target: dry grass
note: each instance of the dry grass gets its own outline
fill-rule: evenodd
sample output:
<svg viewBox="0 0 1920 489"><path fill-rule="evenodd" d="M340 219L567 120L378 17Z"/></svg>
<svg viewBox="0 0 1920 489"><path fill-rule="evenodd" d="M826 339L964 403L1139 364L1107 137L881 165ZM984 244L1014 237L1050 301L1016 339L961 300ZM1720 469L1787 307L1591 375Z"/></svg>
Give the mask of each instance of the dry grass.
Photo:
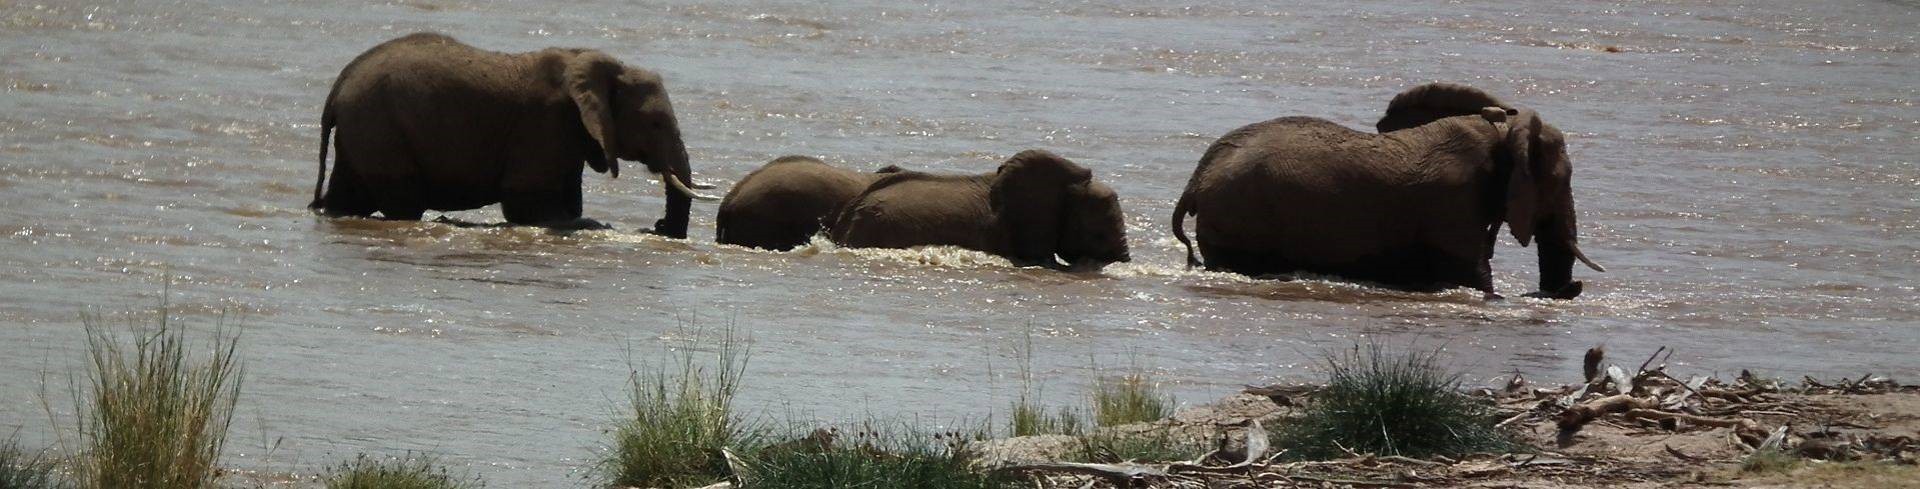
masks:
<svg viewBox="0 0 1920 489"><path fill-rule="evenodd" d="M213 488L220 472L217 467L241 386L241 368L236 356L238 334L227 335L223 313L205 353L195 358L183 329L170 322L170 310L163 298L153 325L129 324L126 340L116 336L97 314L82 315L88 342L89 366L87 381L72 388L76 409L75 419L78 444L68 465L80 487L90 489L146 488L165 489Z"/></svg>

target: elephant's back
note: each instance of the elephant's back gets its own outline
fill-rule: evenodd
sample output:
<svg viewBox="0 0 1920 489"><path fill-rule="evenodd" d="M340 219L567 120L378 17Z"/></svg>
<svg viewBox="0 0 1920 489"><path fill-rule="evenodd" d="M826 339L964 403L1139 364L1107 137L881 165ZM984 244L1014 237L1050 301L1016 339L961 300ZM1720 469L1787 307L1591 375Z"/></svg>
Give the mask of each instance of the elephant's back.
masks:
<svg viewBox="0 0 1920 489"><path fill-rule="evenodd" d="M1229 136L1234 137L1231 147L1221 149L1192 185L1197 238L1204 244L1270 252L1292 257L1323 257L1341 261L1351 254L1370 252L1346 243L1331 243L1323 237L1330 235L1373 235L1393 226L1385 218L1352 210L1386 196L1369 196L1354 190L1373 186L1356 183L1383 179L1367 147L1382 144L1374 134L1358 132L1327 120L1309 117L1286 117L1251 125Z"/></svg>
<svg viewBox="0 0 1920 489"><path fill-rule="evenodd" d="M524 85L524 67L518 56L479 49L442 34L432 33L416 33L388 41L369 49L344 67L336 82L333 105L348 106L405 102L415 103L439 100L443 97L485 97L497 99L510 88Z"/></svg>
<svg viewBox="0 0 1920 489"><path fill-rule="evenodd" d="M796 161L777 161L754 171L745 177L728 192L721 205L721 210L754 208L772 205L837 206L857 196L872 180L871 176L808 159Z"/></svg>
<svg viewBox="0 0 1920 489"><path fill-rule="evenodd" d="M990 218L992 212L988 198L988 186L982 177L922 174L917 172L900 172L884 176L846 206L839 221L845 228L835 230L834 235L845 245L859 247L905 248L930 245L951 245L991 253L1002 251Z"/></svg>
<svg viewBox="0 0 1920 489"><path fill-rule="evenodd" d="M810 158L790 160L778 160L752 172L729 190L719 207L716 222L716 238L722 243L784 250L803 244L822 228L838 209L859 194L872 178L851 170L834 167Z"/></svg>

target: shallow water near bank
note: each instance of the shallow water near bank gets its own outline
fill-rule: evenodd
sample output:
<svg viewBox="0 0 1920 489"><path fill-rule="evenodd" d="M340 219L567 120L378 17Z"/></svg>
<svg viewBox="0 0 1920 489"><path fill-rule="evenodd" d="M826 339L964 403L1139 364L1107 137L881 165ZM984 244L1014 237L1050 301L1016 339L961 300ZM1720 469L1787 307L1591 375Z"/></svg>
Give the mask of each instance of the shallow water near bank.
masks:
<svg viewBox="0 0 1920 489"><path fill-rule="evenodd" d="M634 4L593 0L537 9L510 2L407 1L276 6L220 1L161 1L109 6L0 4L0 340L0 429L36 443L52 440L39 400L44 371L57 393L82 365L81 309L136 312L157 303L163 277L171 277L174 309L191 324L233 308L244 325L245 388L228 463L247 468L302 471L361 452L433 451L505 488L573 482L620 404L629 355L646 361L692 328L733 325L755 341L743 405L834 419L868 414L975 420L1003 410L1018 388L1012 346L1031 328L1048 399L1073 403L1091 380L1090 366L1148 365L1186 401L1213 400L1247 382L1308 378L1321 351L1371 339L1446 348L1474 381L1512 373L1569 379L1583 349L1603 343L1626 363L1669 345L1677 369L1818 377L1920 374L1920 292L1920 110L1920 7L1900 2L1714 4L1698 1L1540 5L1531 2L1351 4L1249 2L1187 7L1148 1L1109 6L1006 2L931 5L720 2ZM433 29L488 49L522 51L553 45L595 47L666 76L700 180L725 187L777 155L804 154L863 170L890 164L942 172L983 172L1022 148L1046 148L1087 166L1122 195L1135 260L1092 275L1012 268L1004 260L956 250L871 251L819 246L775 254L712 244L712 206L696 206L692 240L666 240L641 233L664 208L658 185L640 175L586 177L588 214L617 229L566 234L433 223L318 219L308 213L321 102L338 69L366 47L407 32ZM1585 250L1610 272L1576 271L1588 294L1570 303L1517 298L1489 303L1468 291L1417 295L1322 279L1274 281L1187 270L1166 218L1198 155L1215 137L1246 123L1301 113L1368 128L1395 92L1433 79L1470 83L1537 110L1569 135ZM1515 297L1534 283L1533 251L1505 241L1494 264L1500 289ZM470 222L501 222L496 208L451 214Z"/></svg>

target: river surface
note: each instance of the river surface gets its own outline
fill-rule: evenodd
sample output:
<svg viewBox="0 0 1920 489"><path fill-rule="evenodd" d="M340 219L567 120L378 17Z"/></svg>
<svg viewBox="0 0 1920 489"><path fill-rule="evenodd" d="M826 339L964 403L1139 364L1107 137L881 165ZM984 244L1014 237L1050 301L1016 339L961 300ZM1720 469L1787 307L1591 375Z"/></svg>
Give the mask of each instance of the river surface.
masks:
<svg viewBox="0 0 1920 489"><path fill-rule="evenodd" d="M0 433L18 431L24 443L53 443L46 406L68 423L67 379L84 374L81 311L98 310L112 323L152 311L169 279L175 320L203 333L222 309L241 330L245 384L226 464L252 470L309 472L358 452L428 451L503 488L575 485L623 401L628 364L660 361L667 346L699 329L736 328L754 348L741 404L779 417L979 419L1002 412L1019 389L1014 348L1031 331L1034 368L1050 403L1079 402L1096 366L1148 368L1187 404L1215 399L1246 383L1311 380L1322 352L1368 341L1444 349L1474 385L1511 373L1572 381L1584 349L1603 344L1626 365L1668 345L1675 372L1834 377L1875 373L1920 382L1920 156L1920 8L1912 2L1214 2L1206 5L1132 0L1111 3L967 2L458 2L113 2L106 5L0 0ZM1121 194L1135 260L1092 275L1012 268L999 259L954 250L856 251L821 245L781 254L713 245L712 205L695 206L693 238L673 241L640 233L663 209L658 185L641 173L586 177L586 212L617 229L560 236L535 230L316 218L308 213L321 102L340 67L370 45L416 30L441 30L483 48L517 52L559 45L597 48L666 76L699 180L726 187L774 156L803 153L862 170L889 164L941 172L984 172L1020 149L1046 148L1088 166ZM1575 271L1588 290L1578 301L1481 301L1475 292L1412 294L1326 280L1267 281L1186 270L1166 220L1204 146L1234 127L1282 115L1313 115L1367 129L1398 90L1436 79L1469 83L1538 111L1568 133L1585 251L1610 272ZM1516 297L1534 284L1533 251L1503 240L1494 266L1500 289ZM450 215L468 222L502 222L492 208Z"/></svg>

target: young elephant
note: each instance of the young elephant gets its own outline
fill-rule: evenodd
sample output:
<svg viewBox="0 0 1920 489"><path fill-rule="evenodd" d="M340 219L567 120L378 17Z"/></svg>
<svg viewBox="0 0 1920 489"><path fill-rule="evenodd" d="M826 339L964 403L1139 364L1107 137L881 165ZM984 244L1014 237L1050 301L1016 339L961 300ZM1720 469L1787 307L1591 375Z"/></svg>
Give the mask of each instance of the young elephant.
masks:
<svg viewBox="0 0 1920 489"><path fill-rule="evenodd" d="M1173 232L1187 248L1189 266L1200 265L1182 227L1185 216L1195 215L1200 250L1207 268L1253 275L1304 271L1342 276L1418 290L1468 286L1495 298L1489 261L1501 222L1523 246L1539 235L1540 296L1569 299L1580 294L1583 285L1570 277L1575 258L1597 271L1605 271L1579 251L1569 162L1562 133L1527 109L1515 109L1472 87L1430 83L1395 96L1378 127L1384 134L1364 134L1315 117L1285 117L1242 127L1222 137L1206 151L1174 209Z"/></svg>
<svg viewBox="0 0 1920 489"><path fill-rule="evenodd" d="M864 173L832 166L814 158L799 156L779 157L749 174L732 187L720 204L716 221L716 240L721 243L783 251L804 245L827 224L837 218L836 212L884 174L898 172L898 167L889 166L872 173Z"/></svg>
<svg viewBox="0 0 1920 489"><path fill-rule="evenodd" d="M1113 262L1130 261L1124 233L1123 216L1114 190L1092 179L1090 170L1046 151L1027 150L1013 156L992 173L981 175L937 175L918 172L901 172L883 176L846 205L828 231L833 241L851 247L905 248L930 245L951 245L1006 257L1020 266L1037 265L1059 268L1060 260L1079 269L1094 268Z"/></svg>
<svg viewBox="0 0 1920 489"><path fill-rule="evenodd" d="M350 62L335 81L323 108L319 175L311 208L330 216L369 216L377 212L387 219L414 220L427 210L464 210L500 203L508 222L569 227L598 225L582 218L581 185L583 163L617 178L619 159L640 160L650 172L661 174L667 196L667 212L655 225L654 233L684 238L692 199L698 197L687 185L691 170L674 111L658 74L626 66L601 51L555 48L516 55L480 50L438 33L416 33L376 45ZM331 185L327 183L326 158L330 138L337 129L337 155Z"/></svg>

